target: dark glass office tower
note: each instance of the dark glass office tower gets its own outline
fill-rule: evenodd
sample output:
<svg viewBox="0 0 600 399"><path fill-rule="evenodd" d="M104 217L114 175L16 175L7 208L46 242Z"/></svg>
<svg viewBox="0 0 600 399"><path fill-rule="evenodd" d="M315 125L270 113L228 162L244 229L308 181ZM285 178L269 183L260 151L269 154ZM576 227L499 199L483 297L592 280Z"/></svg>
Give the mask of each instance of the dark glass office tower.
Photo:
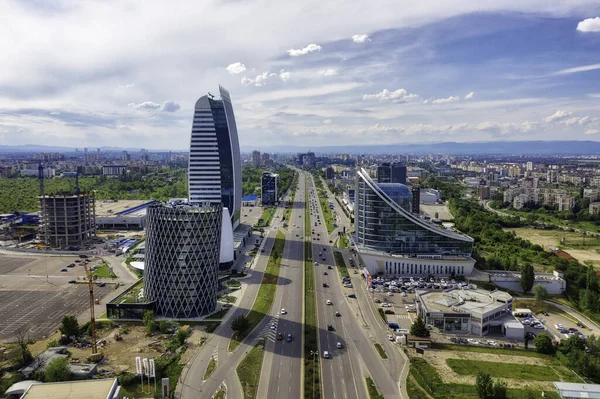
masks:
<svg viewBox="0 0 600 399"><path fill-rule="evenodd" d="M219 88L221 99L216 99L210 94L203 96L196 102L192 128L188 174L190 203L195 204L201 204L205 202L216 203L222 203L229 213L234 229L239 223L242 190L241 177L241 162L237 128L229 92L221 86Z"/></svg>

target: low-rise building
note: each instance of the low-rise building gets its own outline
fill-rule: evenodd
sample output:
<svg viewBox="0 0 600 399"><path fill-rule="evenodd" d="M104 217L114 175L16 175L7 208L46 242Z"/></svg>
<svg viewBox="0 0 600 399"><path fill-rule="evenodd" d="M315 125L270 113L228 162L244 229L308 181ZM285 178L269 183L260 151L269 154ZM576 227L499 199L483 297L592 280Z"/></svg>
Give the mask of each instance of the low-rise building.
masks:
<svg viewBox="0 0 600 399"><path fill-rule="evenodd" d="M589 208L589 214L592 215L596 215L600 214L600 202L593 202L595 203L590 203Z"/></svg>
<svg viewBox="0 0 600 399"><path fill-rule="evenodd" d="M35 383L30 385L20 398L23 399L121 399L121 389L116 378L111 379L100 379L88 380L70 381L51 383Z"/></svg>
<svg viewBox="0 0 600 399"><path fill-rule="evenodd" d="M502 291L489 291L481 289L452 289L441 292L437 291L416 291L417 312L427 324L439 329L445 333L453 333L474 334L480 336L493 332L506 334L507 329L511 337L518 337L522 340L524 336L524 330L522 324L519 332L515 333L514 329L520 327L513 323L516 321L512 315L512 296Z"/></svg>
<svg viewBox="0 0 600 399"><path fill-rule="evenodd" d="M553 382L554 385L561 399L600 399L600 384L589 384L575 383L557 382Z"/></svg>

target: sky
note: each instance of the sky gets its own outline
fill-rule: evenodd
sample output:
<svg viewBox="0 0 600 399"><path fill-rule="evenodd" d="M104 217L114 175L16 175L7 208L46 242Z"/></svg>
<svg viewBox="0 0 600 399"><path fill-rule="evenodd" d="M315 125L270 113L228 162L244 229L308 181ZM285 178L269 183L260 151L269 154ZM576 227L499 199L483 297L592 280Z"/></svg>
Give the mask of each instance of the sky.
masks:
<svg viewBox="0 0 600 399"><path fill-rule="evenodd" d="M376 145L402 143L528 140L600 140L600 3L596 0L455 0L451 1L343 0L248 0L158 1L100 0L72 1L50 0L0 0L0 145L34 144L76 147L119 147L180 150L188 149L195 100L209 92L217 94L219 84L230 90L242 151L285 145Z"/></svg>

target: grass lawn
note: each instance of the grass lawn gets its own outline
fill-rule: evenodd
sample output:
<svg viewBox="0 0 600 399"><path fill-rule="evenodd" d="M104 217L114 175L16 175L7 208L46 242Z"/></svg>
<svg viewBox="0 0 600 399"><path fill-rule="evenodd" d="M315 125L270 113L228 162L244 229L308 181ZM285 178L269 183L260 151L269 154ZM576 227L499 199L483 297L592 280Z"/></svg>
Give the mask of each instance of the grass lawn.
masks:
<svg viewBox="0 0 600 399"><path fill-rule="evenodd" d="M337 242L337 246L340 248L349 248L349 241L346 235L341 235L338 240Z"/></svg>
<svg viewBox="0 0 600 399"><path fill-rule="evenodd" d="M410 399L428 399L431 397L425 393L415 381L413 376L412 375L412 371L411 373L407 379L406 384L408 395ZM412 365L411 367L411 372L412 370Z"/></svg>
<svg viewBox="0 0 600 399"><path fill-rule="evenodd" d="M256 226L259 227L265 227L270 225L276 210L276 208L274 207L270 207L264 209L260 219L263 219L261 224L259 219L259 221Z"/></svg>
<svg viewBox="0 0 600 399"><path fill-rule="evenodd" d="M367 377L366 380L367 388L369 396L370 399L383 399L383 396L379 394L375 385L374 382L371 377Z"/></svg>
<svg viewBox="0 0 600 399"><path fill-rule="evenodd" d="M245 399L252 399L256 398L264 352L264 346L261 344L257 344L246 356L240 363L236 369L238 377L242 386Z"/></svg>
<svg viewBox="0 0 600 399"><path fill-rule="evenodd" d="M214 357L210 360L204 375L203 380L207 380L212 374L216 368L217 366L217 362L214 358Z"/></svg>
<svg viewBox="0 0 600 399"><path fill-rule="evenodd" d="M103 264L102 266L96 269L92 272L93 275L98 277L101 278L114 278L118 277L113 273L109 273L109 267L107 264Z"/></svg>
<svg viewBox="0 0 600 399"><path fill-rule="evenodd" d="M550 215L532 212L520 211L504 209L497 209L501 212L515 216L526 218L529 215L536 215L538 221L558 226L584 230L594 232L600 231L599 226L595 225L594 222L588 221L570 221L559 218L553 215Z"/></svg>
<svg viewBox="0 0 600 399"><path fill-rule="evenodd" d="M304 304L305 308L304 325L304 365L305 369L304 378L304 398L320 397L321 390L319 362L320 360L319 356L310 354L318 351L315 287L315 280L314 267L312 263L312 245L310 241L310 217L309 208L305 206L305 213L304 217L305 225L304 258ZM308 189L305 192L305 203L308 203Z"/></svg>
<svg viewBox="0 0 600 399"><path fill-rule="evenodd" d="M374 345L378 353L382 359L387 359L388 357L384 349L381 345L380 343L375 343Z"/></svg>
<svg viewBox="0 0 600 399"><path fill-rule="evenodd" d="M512 349L496 348L482 347L467 345L456 345L435 343L433 346L434 349L440 349L461 352L469 352L488 353L491 355L501 355L518 356L538 358L551 360L552 358L550 355L542 354L535 351L535 349L528 350L522 349Z"/></svg>
<svg viewBox="0 0 600 399"><path fill-rule="evenodd" d="M488 373L495 378L507 378L538 381L554 381L561 380L560 376L553 368L546 365L524 365L512 363L505 363L482 361L459 359L447 359L446 362L451 369L458 374L463 375L476 375L480 372L484 372ZM567 378L571 382L578 382L578 380L573 374L573 378Z"/></svg>
<svg viewBox="0 0 600 399"><path fill-rule="evenodd" d="M341 277L349 277L349 273L348 273L346 264L342 254L340 252L334 251L334 256L337 268L338 271Z"/></svg>
<svg viewBox="0 0 600 399"><path fill-rule="evenodd" d="M208 316L207 319L213 319L217 320L221 319L226 315L229 310L228 308L224 308Z"/></svg>
<svg viewBox="0 0 600 399"><path fill-rule="evenodd" d="M278 280L283 251L285 244L285 235L280 231L278 231L276 237L274 245L264 274L261 283L259 290L251 311L246 315L250 325L244 333L235 335L230 341L229 346L229 351L234 351L246 337L258 324L269 311L273 302Z"/></svg>
<svg viewBox="0 0 600 399"><path fill-rule="evenodd" d="M319 201L321 205L322 211L325 221L326 226L327 228L328 234L332 233L335 228L333 225L334 223L333 215L331 210L329 206L329 202L328 198L319 198Z"/></svg>
<svg viewBox="0 0 600 399"><path fill-rule="evenodd" d="M223 390L219 390L215 395L213 398L214 399L225 399L226 395L226 392Z"/></svg>

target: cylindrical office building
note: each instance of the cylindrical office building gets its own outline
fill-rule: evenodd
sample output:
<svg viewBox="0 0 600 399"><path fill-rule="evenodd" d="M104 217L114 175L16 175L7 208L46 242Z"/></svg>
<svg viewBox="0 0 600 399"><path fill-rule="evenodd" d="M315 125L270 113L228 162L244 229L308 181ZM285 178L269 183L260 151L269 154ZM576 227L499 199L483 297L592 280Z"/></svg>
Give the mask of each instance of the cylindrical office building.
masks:
<svg viewBox="0 0 600 399"><path fill-rule="evenodd" d="M145 281L144 296L156 303L157 315L175 318L191 318L206 315L215 311L217 299L219 258L220 254L222 217L223 208L221 204L205 204L200 207L187 204L159 204L148 207L147 214L146 252L145 259Z"/></svg>

